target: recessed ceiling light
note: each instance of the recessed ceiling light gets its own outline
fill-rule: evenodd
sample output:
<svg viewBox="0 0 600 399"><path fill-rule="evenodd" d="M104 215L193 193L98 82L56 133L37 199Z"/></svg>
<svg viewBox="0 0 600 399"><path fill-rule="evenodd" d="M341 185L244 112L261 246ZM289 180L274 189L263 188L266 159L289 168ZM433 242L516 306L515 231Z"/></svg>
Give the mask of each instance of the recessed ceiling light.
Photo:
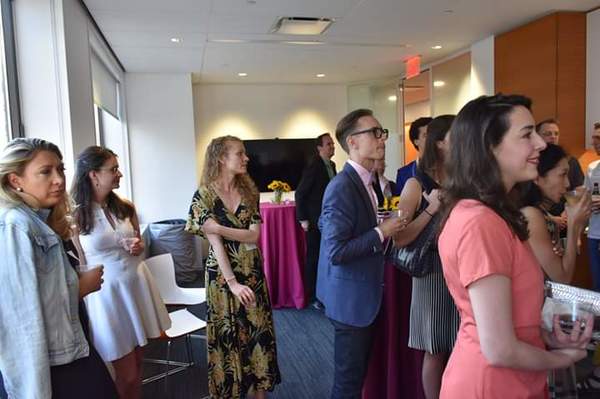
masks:
<svg viewBox="0 0 600 399"><path fill-rule="evenodd" d="M442 48L442 46L440 45L437 45L430 47L435 50L443 49Z"/></svg>
<svg viewBox="0 0 600 399"><path fill-rule="evenodd" d="M326 76L324 73L319 73L317 74L316 75L317 78L322 78Z"/></svg>
<svg viewBox="0 0 600 399"><path fill-rule="evenodd" d="M390 95L388 98L389 101L392 102L396 102L397 100L397 96L395 95Z"/></svg>
<svg viewBox="0 0 600 399"><path fill-rule="evenodd" d="M248 74L244 72L241 72L237 74L239 75L237 76L242 77L246 77Z"/></svg>
<svg viewBox="0 0 600 399"><path fill-rule="evenodd" d="M445 86L445 82L443 81L434 81L433 84L434 87L441 87Z"/></svg>
<svg viewBox="0 0 600 399"><path fill-rule="evenodd" d="M169 40L173 43L180 43L182 41L181 38L175 37L173 37Z"/></svg>

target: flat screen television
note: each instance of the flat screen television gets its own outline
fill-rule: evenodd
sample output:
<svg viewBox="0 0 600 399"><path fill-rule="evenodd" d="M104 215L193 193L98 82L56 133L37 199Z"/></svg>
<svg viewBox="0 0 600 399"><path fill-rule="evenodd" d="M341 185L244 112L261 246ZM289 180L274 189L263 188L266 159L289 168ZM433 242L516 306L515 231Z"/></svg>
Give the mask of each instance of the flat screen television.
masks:
<svg viewBox="0 0 600 399"><path fill-rule="evenodd" d="M261 192L271 191L266 187L273 180L279 180L287 182L291 186L292 190L295 190L301 178L303 170L317 153L315 139L279 139L248 140L244 140L247 155L250 159L248 167L248 172Z"/></svg>

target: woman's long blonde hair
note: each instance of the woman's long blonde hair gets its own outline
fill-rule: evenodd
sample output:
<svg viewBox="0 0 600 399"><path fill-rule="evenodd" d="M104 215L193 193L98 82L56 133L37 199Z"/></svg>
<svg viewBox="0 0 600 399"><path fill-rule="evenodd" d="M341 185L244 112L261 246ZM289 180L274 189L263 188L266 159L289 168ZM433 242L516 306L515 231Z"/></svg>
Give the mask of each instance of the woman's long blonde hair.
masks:
<svg viewBox="0 0 600 399"><path fill-rule="evenodd" d="M200 183L207 186L215 182L218 178L221 172L221 165L219 162L226 154L229 147L228 144L232 142L238 142L243 144L242 140L234 136L227 135L213 139L207 147L203 172ZM239 192L244 202L250 209L255 210L258 204L259 194L257 187L249 175L246 173L234 176L234 186Z"/></svg>
<svg viewBox="0 0 600 399"><path fill-rule="evenodd" d="M9 142L0 155L0 207L8 207L26 204L34 208L39 208L39 204L35 198L27 194L16 191L9 183L9 175L13 173L17 175L21 176L29 162L41 151L47 151L55 154L62 162L62 155L58 147L52 143L41 139L33 138L18 138ZM70 203L68 195L65 192L63 200L53 207L47 220L49 227L64 240L69 239L71 235L70 220Z"/></svg>

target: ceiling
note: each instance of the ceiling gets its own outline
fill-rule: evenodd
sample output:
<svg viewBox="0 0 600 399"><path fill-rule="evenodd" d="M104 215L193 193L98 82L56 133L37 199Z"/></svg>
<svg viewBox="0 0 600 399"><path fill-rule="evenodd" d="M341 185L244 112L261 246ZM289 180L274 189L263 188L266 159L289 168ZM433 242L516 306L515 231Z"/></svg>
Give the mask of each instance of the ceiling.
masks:
<svg viewBox="0 0 600 399"><path fill-rule="evenodd" d="M398 76L404 73L404 60L409 56L422 55L422 65L436 61L491 35L500 33L555 11L562 10L585 11L600 6L599 0L315 0L83 0L127 72L178 72L193 73L195 83L347 83ZM334 18L335 22L322 36L287 36L268 33L279 16L325 17ZM319 41L319 44L292 44L285 41ZM182 39L179 43L170 42L172 37ZM239 72L247 72L247 77L238 77ZM433 50L434 45L441 45L443 49ZM326 74L323 78L316 78L317 73Z"/></svg>

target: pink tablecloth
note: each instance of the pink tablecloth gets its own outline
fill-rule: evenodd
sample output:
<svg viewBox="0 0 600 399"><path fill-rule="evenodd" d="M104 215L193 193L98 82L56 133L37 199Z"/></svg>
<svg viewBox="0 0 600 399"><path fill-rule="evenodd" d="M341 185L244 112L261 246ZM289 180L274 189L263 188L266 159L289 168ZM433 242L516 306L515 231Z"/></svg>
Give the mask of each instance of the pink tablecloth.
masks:
<svg viewBox="0 0 600 399"><path fill-rule="evenodd" d="M376 332L368 370L363 389L362 399L419 399L424 398L421 381L422 352L408 348L409 321L412 283L411 277L399 271L392 264L385 264L384 296L381 310L376 321Z"/></svg>
<svg viewBox="0 0 600 399"><path fill-rule="evenodd" d="M271 302L273 308L292 307L299 309L306 306L303 279L303 273L306 251L305 236L304 232L296 220L294 202L277 205L269 203L260 203L260 212L262 220L260 239L260 246L264 261L263 265Z"/></svg>

